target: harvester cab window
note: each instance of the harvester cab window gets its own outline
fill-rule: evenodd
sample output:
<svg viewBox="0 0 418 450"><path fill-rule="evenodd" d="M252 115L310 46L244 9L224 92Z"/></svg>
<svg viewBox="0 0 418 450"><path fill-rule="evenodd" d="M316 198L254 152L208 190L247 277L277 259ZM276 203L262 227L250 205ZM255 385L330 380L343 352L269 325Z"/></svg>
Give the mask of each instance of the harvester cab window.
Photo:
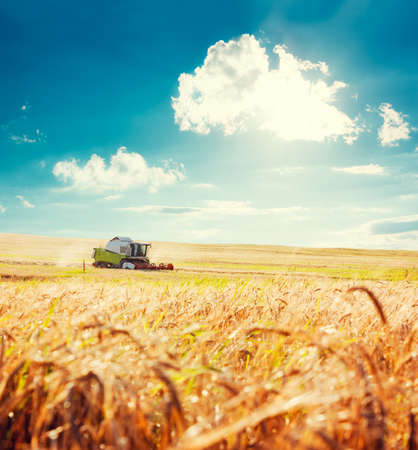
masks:
<svg viewBox="0 0 418 450"><path fill-rule="evenodd" d="M147 248L148 246L144 244L140 244L135 243L131 244L131 256L134 257L146 257L147 252Z"/></svg>

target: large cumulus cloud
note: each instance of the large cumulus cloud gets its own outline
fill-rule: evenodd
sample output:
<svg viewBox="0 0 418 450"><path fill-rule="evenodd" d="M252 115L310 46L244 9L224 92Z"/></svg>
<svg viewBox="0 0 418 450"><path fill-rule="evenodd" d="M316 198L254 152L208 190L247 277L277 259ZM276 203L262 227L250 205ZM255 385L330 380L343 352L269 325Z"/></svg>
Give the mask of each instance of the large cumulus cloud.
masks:
<svg viewBox="0 0 418 450"><path fill-rule="evenodd" d="M335 140L340 137L349 144L355 141L362 128L356 119L351 118L335 105L336 94L347 85L341 81L329 81L329 71L326 62L313 63L307 60L301 60L288 51L285 46L278 45L273 49L279 58L279 65L275 68L270 68L270 61L265 49L255 37L245 33L238 40L220 41L210 47L202 66L196 68L192 74L182 73L179 78L179 96L172 99L176 122L182 130L188 130L207 135L212 129L219 128L227 135L246 130L262 130L270 132L287 141L300 140L321 142L327 139Z"/></svg>

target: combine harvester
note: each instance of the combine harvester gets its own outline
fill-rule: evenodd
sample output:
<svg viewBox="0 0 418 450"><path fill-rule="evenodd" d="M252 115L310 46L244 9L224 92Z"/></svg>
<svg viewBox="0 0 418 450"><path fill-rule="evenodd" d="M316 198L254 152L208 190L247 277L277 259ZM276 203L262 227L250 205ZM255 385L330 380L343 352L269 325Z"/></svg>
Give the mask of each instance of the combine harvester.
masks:
<svg viewBox="0 0 418 450"><path fill-rule="evenodd" d="M150 263L147 253L152 244L148 243L138 243L133 241L128 237L117 237L112 238L106 245L105 248L94 248L93 250L92 257L94 260L93 266L100 268L116 268L129 269L152 270L173 270L174 268L172 264L164 264L162 263L158 265Z"/></svg>

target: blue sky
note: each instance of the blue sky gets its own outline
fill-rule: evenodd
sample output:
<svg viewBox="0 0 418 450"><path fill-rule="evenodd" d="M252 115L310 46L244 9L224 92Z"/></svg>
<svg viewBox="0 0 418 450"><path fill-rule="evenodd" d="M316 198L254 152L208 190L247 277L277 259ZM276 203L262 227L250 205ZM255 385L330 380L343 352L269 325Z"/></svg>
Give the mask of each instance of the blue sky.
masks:
<svg viewBox="0 0 418 450"><path fill-rule="evenodd" d="M340 2L288 0L278 1L146 2L129 0L118 2L5 1L0 4L0 145L2 161L0 168L0 230L4 232L104 238L119 234L152 241L255 243L306 246L418 249L418 31L418 7L416 2L349 0Z"/></svg>

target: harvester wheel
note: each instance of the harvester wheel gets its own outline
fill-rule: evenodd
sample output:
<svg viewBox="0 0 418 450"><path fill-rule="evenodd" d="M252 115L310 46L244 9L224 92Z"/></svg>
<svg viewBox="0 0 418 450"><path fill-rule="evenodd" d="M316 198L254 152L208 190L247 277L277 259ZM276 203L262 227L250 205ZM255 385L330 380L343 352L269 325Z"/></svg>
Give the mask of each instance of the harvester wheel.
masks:
<svg viewBox="0 0 418 450"><path fill-rule="evenodd" d="M117 266L123 269L130 269L132 270L137 268L137 266L134 261L132 261L125 259L126 260L122 260L119 266Z"/></svg>

